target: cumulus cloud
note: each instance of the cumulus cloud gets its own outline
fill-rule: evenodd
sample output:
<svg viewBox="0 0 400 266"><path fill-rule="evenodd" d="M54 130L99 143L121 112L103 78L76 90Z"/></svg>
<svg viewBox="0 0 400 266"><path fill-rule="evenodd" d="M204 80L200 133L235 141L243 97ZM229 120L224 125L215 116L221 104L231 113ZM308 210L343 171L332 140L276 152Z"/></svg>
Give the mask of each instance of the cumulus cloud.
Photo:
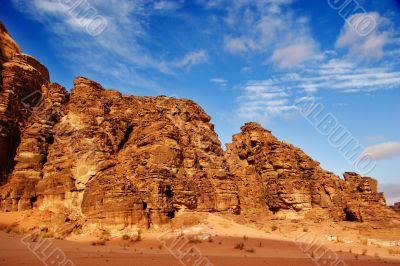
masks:
<svg viewBox="0 0 400 266"><path fill-rule="evenodd" d="M361 13L352 15L348 19L349 23L345 23L338 38L337 38L335 46L338 49L346 49L347 51L348 57L361 61L380 60L384 55L384 48L392 41L391 36L392 34L389 27L391 23L388 18L381 17L377 12L371 12L365 14ZM367 18L370 18L371 22L370 29L365 32L370 34L360 34L361 22Z"/></svg>
<svg viewBox="0 0 400 266"><path fill-rule="evenodd" d="M364 154L369 154L373 156L376 160L386 159L391 158L396 156L400 156L400 141L392 141L390 142L386 142L367 147L364 151Z"/></svg>

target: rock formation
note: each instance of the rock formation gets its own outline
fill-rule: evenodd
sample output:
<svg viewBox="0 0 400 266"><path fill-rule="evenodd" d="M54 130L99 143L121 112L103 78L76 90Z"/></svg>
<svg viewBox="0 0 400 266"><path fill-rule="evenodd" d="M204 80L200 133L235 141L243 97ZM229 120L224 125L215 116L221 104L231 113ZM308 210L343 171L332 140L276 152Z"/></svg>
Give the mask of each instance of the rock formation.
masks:
<svg viewBox="0 0 400 266"><path fill-rule="evenodd" d="M3 211L19 211L33 209L46 210L80 218L89 223L100 223L114 225L147 227L167 222L179 212L189 211L204 212L224 212L247 215L261 214L288 217L329 217L334 220L367 221L383 217L393 217L394 213L386 205L383 195L377 192L376 180L346 172L344 180L322 169L318 164L299 149L278 140L269 132L256 123L249 123L242 127L242 132L234 136L233 141L224 152L208 116L201 107L190 100L165 97L148 97L122 96L119 92L105 89L98 83L82 77L76 78L70 94L57 83L51 83L47 69L31 56L23 54L2 25L0 25L1 63L0 118L0 170L2 186L0 190L0 206Z"/></svg>
<svg viewBox="0 0 400 266"><path fill-rule="evenodd" d="M226 159L232 172L238 179L238 188L242 211L249 213L258 213L264 210L285 218L294 218L311 216L330 217L334 220L367 221L393 216L392 212L387 208L383 194L377 192L377 181L368 177L362 177L355 173L344 173L344 180L333 174L322 169L317 162L313 160L301 150L288 143L280 141L272 135L270 131L266 130L256 123L247 123L241 128L242 132L233 137L233 142L229 144L226 154Z"/></svg>

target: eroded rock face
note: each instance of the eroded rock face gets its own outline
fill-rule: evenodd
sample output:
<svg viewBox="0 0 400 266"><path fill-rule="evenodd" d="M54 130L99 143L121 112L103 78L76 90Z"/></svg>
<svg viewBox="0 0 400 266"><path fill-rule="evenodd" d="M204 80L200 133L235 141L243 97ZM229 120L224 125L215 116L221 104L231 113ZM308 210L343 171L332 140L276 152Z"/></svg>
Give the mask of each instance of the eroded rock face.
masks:
<svg viewBox="0 0 400 266"><path fill-rule="evenodd" d="M320 167L318 162L314 161L301 150L288 143L279 141L271 133L255 123L248 123L241 128L242 132L233 137L233 142L229 144L226 154L226 158L233 173L239 179L238 186L242 210L251 213L263 212L268 211L287 218L307 217L311 215L319 217L330 217L335 220L365 221L376 219L378 212L380 220L383 216L392 217L393 213L387 207L382 193L377 193L377 181L368 177L362 177L354 173L344 173L345 181L330 172L324 170Z"/></svg>
<svg viewBox="0 0 400 266"><path fill-rule="evenodd" d="M38 208L54 210L75 211L91 220L119 224L139 224L146 227L153 223L162 223L173 217L178 210L185 209L196 211L236 211L239 205L236 187L228 170L219 141L208 116L198 105L188 100L181 100L164 97L145 97L123 96L117 92L103 89L99 84L84 78L77 78L68 102L62 110L64 115L54 127L53 143L49 147L46 162L42 171L43 175L36 187Z"/></svg>
<svg viewBox="0 0 400 266"><path fill-rule="evenodd" d="M8 175L14 166L14 158L16 150L20 142L21 135L32 112L32 108L39 104L41 96L42 86L47 86L49 83L49 75L46 68L31 56L20 54L15 54L12 59L3 64L2 77L2 89L0 92L0 178L0 184L4 183Z"/></svg>
<svg viewBox="0 0 400 266"><path fill-rule="evenodd" d="M287 218L310 217L339 220L366 221L384 217L394 218L393 213L385 204L383 195L377 192L377 184L375 180L352 173L345 173L345 181L325 170L298 148L278 140L271 133L255 123L249 123L242 127L242 132L234 136L225 153L211 123L210 118L200 106L189 100L164 97L148 97L122 96L119 92L105 89L99 84L86 78L77 77L70 93L58 84L51 83L47 69L32 57L20 53L19 48L4 29L0 27L2 71L0 97L0 182L7 183L0 188L0 206L3 211L18 211L32 209L47 210L89 223L113 225L147 227L168 222L178 211L209 212L227 212L246 215L257 213L282 216Z"/></svg>

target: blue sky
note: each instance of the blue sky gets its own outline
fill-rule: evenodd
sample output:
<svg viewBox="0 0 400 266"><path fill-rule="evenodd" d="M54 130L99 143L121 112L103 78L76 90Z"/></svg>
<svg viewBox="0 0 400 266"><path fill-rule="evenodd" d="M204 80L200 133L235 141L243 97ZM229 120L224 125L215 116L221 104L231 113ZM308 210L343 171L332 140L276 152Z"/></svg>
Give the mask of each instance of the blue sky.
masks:
<svg viewBox="0 0 400 266"><path fill-rule="evenodd" d="M338 5L344 1L288 0L170 0L86 0L8 0L0 2L0 18L25 52L36 57L49 68L52 81L71 89L74 76L83 75L100 82L104 87L116 89L125 94L144 95L165 95L192 99L199 103L211 117L222 143L228 143L244 122L256 120L280 139L292 143L320 162L323 167L340 175L345 171L355 171L355 167L293 107L297 100L306 98L319 102L377 159L377 165L369 175L378 179L390 202L400 199L400 104L400 15L400 2L393 0L352 1L347 8L334 10L329 3L334 1ZM103 31L98 34L88 31L91 16L83 17L87 7L106 23ZM376 23L369 28L357 28L354 23L365 17ZM71 7L72 3L78 3L75 9Z"/></svg>

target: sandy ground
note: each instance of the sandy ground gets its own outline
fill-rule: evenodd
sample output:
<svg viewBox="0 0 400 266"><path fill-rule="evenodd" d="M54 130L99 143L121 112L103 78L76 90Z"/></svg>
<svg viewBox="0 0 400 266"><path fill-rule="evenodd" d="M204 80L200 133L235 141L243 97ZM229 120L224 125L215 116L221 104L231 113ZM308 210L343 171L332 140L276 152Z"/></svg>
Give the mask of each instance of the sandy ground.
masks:
<svg viewBox="0 0 400 266"><path fill-rule="evenodd" d="M329 241L326 232L330 226L317 225L313 228L310 224L305 231L304 225L298 225L298 230L292 230L297 226L291 225L286 227L278 223L268 232L250 226L239 224L225 217L214 215L206 215L201 224L171 231L159 232L143 232L140 241L134 241L120 237L115 237L105 242L84 232L70 237L65 240L26 237L15 232L33 226L39 221L37 217L29 214L13 213L0 213L0 223L4 226L0 234L0 265L155 265L159 266L168 265L193 265L197 262L201 265L347 265L400 265L400 256L397 252L398 247L389 247L355 242L360 236L349 229L345 229L347 238L339 241ZM20 230L15 230L15 224L22 225ZM337 230L344 230L338 226ZM389 236L394 237L392 232Z"/></svg>

